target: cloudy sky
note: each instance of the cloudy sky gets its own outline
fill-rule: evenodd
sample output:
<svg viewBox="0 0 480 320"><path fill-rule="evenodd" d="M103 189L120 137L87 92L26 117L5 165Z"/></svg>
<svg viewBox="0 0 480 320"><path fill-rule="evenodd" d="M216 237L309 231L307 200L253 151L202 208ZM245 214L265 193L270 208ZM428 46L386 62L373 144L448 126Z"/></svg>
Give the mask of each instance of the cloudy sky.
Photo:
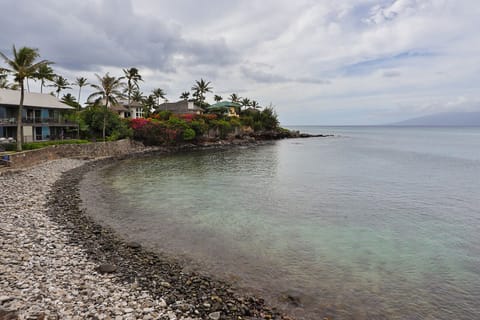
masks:
<svg viewBox="0 0 480 320"><path fill-rule="evenodd" d="M165 90L170 101L176 100L182 91L189 90L195 81L201 78L211 81L215 93L227 97L233 93L259 101L261 105L274 104L283 125L307 124L340 125L384 124L426 114L447 111L480 111L480 2L476 0L209 0L203 1L189 0L0 0L2 16L0 20L0 51L10 56L12 45L38 48L42 57L55 62L54 70L72 80L81 75L94 82L94 73L122 76L122 68L137 67L145 80L141 87L144 94L159 86ZM77 95L76 87L71 93ZM206 99L212 101L212 95Z"/></svg>

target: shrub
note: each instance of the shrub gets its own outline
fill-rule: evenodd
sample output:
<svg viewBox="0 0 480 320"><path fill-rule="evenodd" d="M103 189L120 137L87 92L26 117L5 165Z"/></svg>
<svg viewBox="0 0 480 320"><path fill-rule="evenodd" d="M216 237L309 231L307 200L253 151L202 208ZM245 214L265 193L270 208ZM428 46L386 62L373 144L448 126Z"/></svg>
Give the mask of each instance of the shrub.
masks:
<svg viewBox="0 0 480 320"><path fill-rule="evenodd" d="M194 139L196 135L195 131L191 128L186 128L183 133L183 140L185 141L189 141Z"/></svg>

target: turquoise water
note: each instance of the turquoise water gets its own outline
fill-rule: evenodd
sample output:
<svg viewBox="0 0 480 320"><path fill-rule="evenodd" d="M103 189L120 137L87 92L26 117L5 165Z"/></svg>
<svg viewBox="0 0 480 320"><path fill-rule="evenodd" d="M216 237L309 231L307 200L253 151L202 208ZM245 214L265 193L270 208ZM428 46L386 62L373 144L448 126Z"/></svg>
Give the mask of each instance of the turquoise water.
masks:
<svg viewBox="0 0 480 320"><path fill-rule="evenodd" d="M336 134L333 138L298 139L279 141L270 145L231 150L199 152L124 161L104 170L90 182L97 191L88 201L96 201L97 217L127 236L155 249L183 255L192 261L194 267L227 279L248 290L265 295L272 301L300 318L319 319L326 316L341 319L480 319L480 136L479 128L303 127L302 132ZM302 306L287 304L286 295L298 296Z"/></svg>

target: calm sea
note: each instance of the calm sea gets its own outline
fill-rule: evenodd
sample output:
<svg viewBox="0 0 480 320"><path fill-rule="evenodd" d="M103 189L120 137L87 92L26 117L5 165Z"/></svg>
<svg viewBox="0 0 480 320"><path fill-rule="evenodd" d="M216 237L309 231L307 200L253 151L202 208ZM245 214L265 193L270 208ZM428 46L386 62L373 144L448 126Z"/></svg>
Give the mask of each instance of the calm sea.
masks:
<svg viewBox="0 0 480 320"><path fill-rule="evenodd" d="M249 291L261 294L299 318L320 319L327 317L344 319L480 319L480 128L312 127L298 127L303 132L332 134L336 137L285 140L262 146L228 150L190 153L123 161L89 176L83 184L83 195L87 206L95 207L95 217L112 226L129 239L142 242L147 247L181 256L189 260L192 267L226 279Z"/></svg>

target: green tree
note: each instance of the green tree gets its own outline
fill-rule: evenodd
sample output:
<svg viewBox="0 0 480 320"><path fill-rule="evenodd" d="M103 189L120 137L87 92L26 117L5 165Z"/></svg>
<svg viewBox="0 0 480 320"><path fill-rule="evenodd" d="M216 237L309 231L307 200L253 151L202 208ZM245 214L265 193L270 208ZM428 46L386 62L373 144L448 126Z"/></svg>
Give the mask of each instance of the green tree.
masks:
<svg viewBox="0 0 480 320"><path fill-rule="evenodd" d="M151 112L152 108L156 108L157 104L157 97L153 94L152 94L147 97L143 99L142 104L143 104L144 118L148 118L151 114Z"/></svg>
<svg viewBox="0 0 480 320"><path fill-rule="evenodd" d="M213 89L210 85L211 83L202 79L200 81L196 81L194 86L192 86L191 90L192 90L197 94L198 100L202 106L205 99L205 94L209 92Z"/></svg>
<svg viewBox="0 0 480 320"><path fill-rule="evenodd" d="M118 104L118 99L125 97L122 92L124 85L121 78L117 78L109 75L108 71L102 78L97 74L95 74L99 83L100 84L91 84L91 88L92 87L97 90L90 95L87 100L97 99L94 101L98 103L104 102L104 109L108 111L109 103ZM103 126L102 135L103 141L105 141L106 135L106 129L108 112L103 112Z"/></svg>
<svg viewBox="0 0 480 320"><path fill-rule="evenodd" d="M56 93L56 97L59 98L59 96L62 90L69 89L71 89L70 84L67 79L62 76L58 75L56 76L55 76L53 80L53 84L49 86L57 88L56 89L55 91Z"/></svg>
<svg viewBox="0 0 480 320"><path fill-rule="evenodd" d="M81 102L81 93L82 87L84 87L88 85L88 79L84 77L77 77L75 81L75 85L79 87L78 96L77 100L80 105Z"/></svg>
<svg viewBox="0 0 480 320"><path fill-rule="evenodd" d="M103 106L95 105L91 105L84 109L80 114L80 122L83 134L91 138L96 138L103 137L104 133L105 132L109 140L114 140L131 136L132 133L127 124L128 120L119 118L119 115L107 109Z"/></svg>
<svg viewBox="0 0 480 320"><path fill-rule="evenodd" d="M190 93L191 92L186 91L184 92L182 92L181 96L180 94L180 99L182 99L186 101L189 99Z"/></svg>
<svg viewBox="0 0 480 320"><path fill-rule="evenodd" d="M217 102L219 102L223 100L223 98L219 95L215 95L214 97L214 101Z"/></svg>
<svg viewBox="0 0 480 320"><path fill-rule="evenodd" d="M256 100L252 100L250 106L251 104L251 107L255 109L259 109L261 108L259 104Z"/></svg>
<svg viewBox="0 0 480 320"><path fill-rule="evenodd" d="M246 98L243 98L240 102L242 106L246 109L251 105L251 103L250 99Z"/></svg>
<svg viewBox="0 0 480 320"><path fill-rule="evenodd" d="M124 75L124 76L127 80L126 86L124 92L127 93L128 106L127 107L129 111L130 112L131 95L133 91L138 90L139 90L139 86L138 82L143 81L142 77L139 73L137 68L133 67L129 68L131 69L123 69Z"/></svg>
<svg viewBox="0 0 480 320"><path fill-rule="evenodd" d="M0 56L4 59L9 68L0 68L2 70L14 75L14 79L20 85L20 98L17 119L17 151L22 151L22 145L23 135L22 132L22 119L24 99L24 83L26 78L30 77L34 77L40 67L39 66L52 64L52 62L46 60L36 61L40 56L37 49L27 47L23 47L18 50L13 45L13 59L8 58L4 53L0 52Z"/></svg>
<svg viewBox="0 0 480 320"><path fill-rule="evenodd" d="M156 88L152 90L152 93L156 99L156 106L154 106L155 108L160 105L160 98L163 99L165 99L166 95L166 93L163 89L159 88Z"/></svg>
<svg viewBox="0 0 480 320"><path fill-rule="evenodd" d="M230 98L230 101L234 103L238 103L239 102L241 98L235 93L232 93L229 98Z"/></svg>
<svg viewBox="0 0 480 320"><path fill-rule="evenodd" d="M53 81L55 77L55 74L52 68L47 64L43 65L41 65L34 76L34 78L39 79L41 84L40 88L40 92L43 93L43 87L45 86L45 82L46 80L51 81Z"/></svg>

